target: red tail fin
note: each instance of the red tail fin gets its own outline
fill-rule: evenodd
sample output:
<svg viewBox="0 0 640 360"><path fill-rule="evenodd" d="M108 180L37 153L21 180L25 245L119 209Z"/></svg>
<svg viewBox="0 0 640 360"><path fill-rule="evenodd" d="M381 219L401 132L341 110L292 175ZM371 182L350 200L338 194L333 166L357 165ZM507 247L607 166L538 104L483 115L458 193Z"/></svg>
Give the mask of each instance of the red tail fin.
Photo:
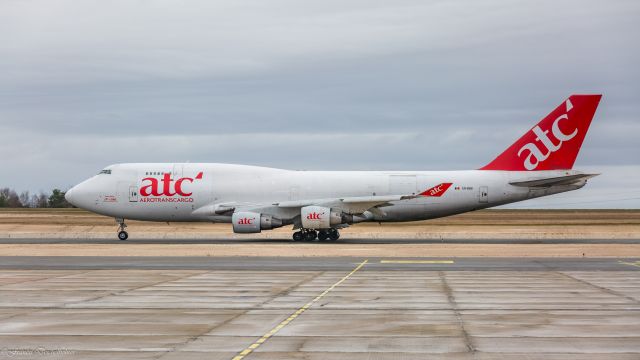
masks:
<svg viewBox="0 0 640 360"><path fill-rule="evenodd" d="M491 162L480 170L509 170L514 171L571 169L577 156L602 95L572 95L511 146Z"/></svg>

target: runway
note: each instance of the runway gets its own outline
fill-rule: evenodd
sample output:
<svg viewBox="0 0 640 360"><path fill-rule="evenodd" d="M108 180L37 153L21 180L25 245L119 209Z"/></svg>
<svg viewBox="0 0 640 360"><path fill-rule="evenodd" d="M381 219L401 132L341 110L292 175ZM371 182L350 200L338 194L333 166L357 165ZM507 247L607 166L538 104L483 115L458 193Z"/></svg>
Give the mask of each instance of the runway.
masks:
<svg viewBox="0 0 640 360"><path fill-rule="evenodd" d="M68 359L373 359L640 359L640 259L487 258L233 257L102 257L60 256L42 257L0 257L0 359L33 358L43 356Z"/></svg>
<svg viewBox="0 0 640 360"><path fill-rule="evenodd" d="M524 239L511 238L503 239L427 239L393 238L384 237L378 238L347 238L340 238L337 242L310 242L319 245L342 244L640 244L640 238L628 239L590 239L580 238L534 239L530 238ZM81 238L55 238L51 237L29 238L0 238L0 244L113 244L117 243L122 245L133 244L249 244L283 244L294 243L289 237L267 239L259 238L248 239L244 238L211 239L195 238L190 239L160 238L153 239L143 238L137 239L133 237L126 241L118 241L114 233L113 239ZM304 245L309 242L300 242Z"/></svg>

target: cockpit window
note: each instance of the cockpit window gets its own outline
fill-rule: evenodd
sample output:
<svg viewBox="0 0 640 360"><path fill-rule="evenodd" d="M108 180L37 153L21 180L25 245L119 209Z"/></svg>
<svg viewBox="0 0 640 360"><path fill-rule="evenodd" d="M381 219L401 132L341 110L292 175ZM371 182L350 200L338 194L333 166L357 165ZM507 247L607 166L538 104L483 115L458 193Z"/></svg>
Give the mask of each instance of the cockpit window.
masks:
<svg viewBox="0 0 640 360"><path fill-rule="evenodd" d="M103 170L102 170L98 173L101 174L111 174L111 170L109 169L105 169Z"/></svg>

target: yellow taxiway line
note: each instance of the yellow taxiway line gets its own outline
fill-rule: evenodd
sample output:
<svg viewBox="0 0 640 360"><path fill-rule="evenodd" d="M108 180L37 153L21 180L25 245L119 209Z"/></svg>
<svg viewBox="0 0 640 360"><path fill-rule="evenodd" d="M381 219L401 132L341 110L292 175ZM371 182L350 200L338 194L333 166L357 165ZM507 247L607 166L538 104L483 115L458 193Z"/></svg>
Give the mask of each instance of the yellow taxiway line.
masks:
<svg viewBox="0 0 640 360"><path fill-rule="evenodd" d="M631 262L627 262L619 261L620 264L628 265L638 267L640 267L640 261Z"/></svg>
<svg viewBox="0 0 640 360"><path fill-rule="evenodd" d="M287 318L281 322L265 334L252 344L233 357L232 360L240 360L251 353L288 324L308 309L315 303L321 299L335 288L345 281L364 266L369 260L365 260L358 264L353 270L331 286L325 290L313 299L298 309Z"/></svg>
<svg viewBox="0 0 640 360"><path fill-rule="evenodd" d="M385 264L454 264L454 260L381 260L380 263Z"/></svg>

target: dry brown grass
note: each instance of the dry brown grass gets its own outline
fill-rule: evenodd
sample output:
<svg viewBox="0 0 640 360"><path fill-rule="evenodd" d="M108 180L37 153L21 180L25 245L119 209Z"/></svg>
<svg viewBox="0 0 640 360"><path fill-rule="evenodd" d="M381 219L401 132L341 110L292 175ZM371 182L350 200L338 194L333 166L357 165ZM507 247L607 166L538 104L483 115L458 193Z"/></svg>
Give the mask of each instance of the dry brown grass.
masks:
<svg viewBox="0 0 640 360"><path fill-rule="evenodd" d="M601 238L640 238L640 210L484 210L433 220L402 223L365 223L355 225L343 231L343 236L364 237L437 238L503 238L507 237L532 238L564 238L568 237ZM87 236L92 237L112 237L116 228L114 219L90 213L79 209L1 209L0 214L0 237L38 237L42 236L65 237ZM234 235L229 224L193 223L163 223L128 221L129 231L139 237L201 237L218 236L247 237ZM288 226L283 228L247 236L268 238L289 236L292 229Z"/></svg>

